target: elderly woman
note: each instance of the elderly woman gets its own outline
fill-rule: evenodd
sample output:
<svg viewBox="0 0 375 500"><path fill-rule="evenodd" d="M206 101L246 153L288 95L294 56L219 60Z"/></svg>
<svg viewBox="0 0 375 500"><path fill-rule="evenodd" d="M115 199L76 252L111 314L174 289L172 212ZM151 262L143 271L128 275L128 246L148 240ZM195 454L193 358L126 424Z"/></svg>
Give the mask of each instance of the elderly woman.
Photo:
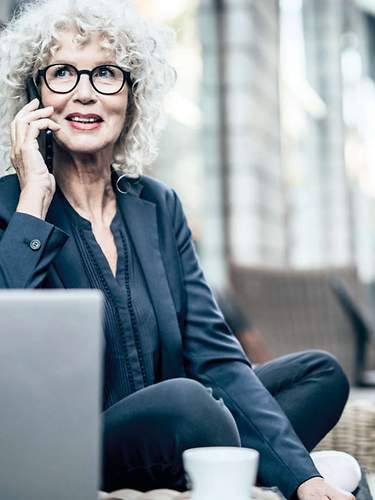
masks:
<svg viewBox="0 0 375 500"><path fill-rule="evenodd" d="M222 318L200 268L179 199L173 190L141 172L155 158L157 133L160 127L162 97L176 78L164 55L169 36L167 30L150 26L136 14L126 0L43 0L27 5L0 36L0 90L1 149L4 167L16 171L0 179L0 287L5 288L98 288L105 296L102 489L171 487L182 490L186 487L180 454L186 448L211 445L230 445L256 448L260 453L259 482L278 486L286 497L347 500L351 495L333 488L320 476L307 451L313 448L338 420L348 395L347 381L336 361L328 353L312 352L289 356L253 370ZM48 128L53 134L53 171L49 171L38 139ZM27 103L26 82L40 97Z"/></svg>

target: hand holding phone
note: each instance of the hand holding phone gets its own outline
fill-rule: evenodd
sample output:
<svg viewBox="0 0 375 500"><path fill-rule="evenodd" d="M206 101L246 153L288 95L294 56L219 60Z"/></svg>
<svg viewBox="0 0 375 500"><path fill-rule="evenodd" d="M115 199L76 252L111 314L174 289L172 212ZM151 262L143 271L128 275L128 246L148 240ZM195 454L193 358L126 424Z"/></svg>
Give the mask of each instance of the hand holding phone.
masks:
<svg viewBox="0 0 375 500"><path fill-rule="evenodd" d="M44 219L55 192L56 186L55 177L48 169L44 157L49 157L48 162L51 169L50 153L53 146L49 137L49 151L45 142L40 146L36 144L37 140L45 140L45 134L40 133L48 128L54 132L60 131L60 125L51 119L54 111L53 106L39 107L41 100L33 99L20 109L12 121L10 129L11 141L10 155L11 163L16 171L20 187L20 197L16 210L25 213ZM30 84L29 98L33 97L33 92L37 93L37 89L32 89Z"/></svg>
<svg viewBox="0 0 375 500"><path fill-rule="evenodd" d="M39 147L41 154L42 154L48 169L51 174L53 171L53 134L50 129L46 129L41 131L38 138ZM26 88L28 100L29 102L36 98L38 99L41 107L42 107L41 99L37 88L33 79L29 78L27 81Z"/></svg>

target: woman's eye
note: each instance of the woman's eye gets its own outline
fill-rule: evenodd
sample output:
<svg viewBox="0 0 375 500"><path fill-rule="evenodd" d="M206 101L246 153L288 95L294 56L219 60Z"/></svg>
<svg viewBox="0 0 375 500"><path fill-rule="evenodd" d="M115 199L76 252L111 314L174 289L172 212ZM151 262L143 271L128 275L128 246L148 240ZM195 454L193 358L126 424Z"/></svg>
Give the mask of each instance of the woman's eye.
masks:
<svg viewBox="0 0 375 500"><path fill-rule="evenodd" d="M95 72L95 76L104 77L112 77L113 75L113 71L108 67L101 67Z"/></svg>
<svg viewBox="0 0 375 500"><path fill-rule="evenodd" d="M71 76L72 73L70 69L66 67L61 67L54 70L54 77L59 78L64 78L68 76Z"/></svg>

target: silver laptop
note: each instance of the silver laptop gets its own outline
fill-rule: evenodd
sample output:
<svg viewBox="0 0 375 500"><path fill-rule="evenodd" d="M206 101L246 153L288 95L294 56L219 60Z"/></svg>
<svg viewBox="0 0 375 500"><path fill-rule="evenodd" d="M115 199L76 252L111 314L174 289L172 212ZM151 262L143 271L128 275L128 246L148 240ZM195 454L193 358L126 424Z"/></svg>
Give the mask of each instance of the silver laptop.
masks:
<svg viewBox="0 0 375 500"><path fill-rule="evenodd" d="M102 330L102 298L101 293L93 290L52 290L46 291L0 290L0 498L5 500L96 500L100 481L100 393Z"/></svg>

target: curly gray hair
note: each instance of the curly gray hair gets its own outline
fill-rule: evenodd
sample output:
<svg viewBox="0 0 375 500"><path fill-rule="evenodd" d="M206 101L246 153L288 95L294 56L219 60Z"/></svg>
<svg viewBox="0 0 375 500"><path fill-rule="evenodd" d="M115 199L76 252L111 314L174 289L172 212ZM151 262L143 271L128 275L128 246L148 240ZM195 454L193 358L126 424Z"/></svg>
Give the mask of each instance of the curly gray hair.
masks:
<svg viewBox="0 0 375 500"><path fill-rule="evenodd" d="M59 36L63 31L72 30L76 33L75 42L80 45L86 44L92 34L102 34L102 47L113 50L118 64L130 73L133 84L128 106L126 122L114 149L113 167L130 176L137 176L141 174L144 166L151 164L157 154L157 138L163 124L162 101L167 91L173 86L176 77L175 71L166 60L166 51L174 40L174 32L168 28L150 24L138 14L129 0L36 0L25 5L11 21L0 35L0 129L2 133L0 137L0 153L6 169L10 169L10 123L18 112L26 103L25 83L28 77L34 76L59 47Z"/></svg>

